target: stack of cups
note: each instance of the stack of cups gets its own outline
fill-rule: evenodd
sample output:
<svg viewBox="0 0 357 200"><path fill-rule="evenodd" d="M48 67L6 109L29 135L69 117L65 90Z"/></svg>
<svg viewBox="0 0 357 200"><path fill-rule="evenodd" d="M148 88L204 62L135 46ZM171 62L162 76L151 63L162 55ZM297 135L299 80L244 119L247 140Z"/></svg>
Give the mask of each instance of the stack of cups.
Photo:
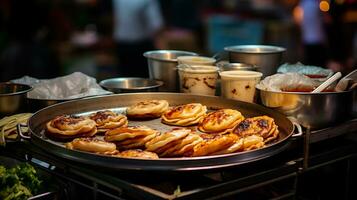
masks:
<svg viewBox="0 0 357 200"><path fill-rule="evenodd" d="M178 67L178 71L180 79L180 91L184 93L189 93L207 95L215 95L216 89L216 85L218 77L218 69L215 65L216 60L212 58L199 56L182 56L177 58L179 64Z"/></svg>
<svg viewBox="0 0 357 200"><path fill-rule="evenodd" d="M251 102L251 103L255 101L255 94L256 90L255 86L257 85L260 80L263 74L259 72L251 71L224 71L220 73L221 79L221 96L225 98L238 100L247 102Z"/></svg>

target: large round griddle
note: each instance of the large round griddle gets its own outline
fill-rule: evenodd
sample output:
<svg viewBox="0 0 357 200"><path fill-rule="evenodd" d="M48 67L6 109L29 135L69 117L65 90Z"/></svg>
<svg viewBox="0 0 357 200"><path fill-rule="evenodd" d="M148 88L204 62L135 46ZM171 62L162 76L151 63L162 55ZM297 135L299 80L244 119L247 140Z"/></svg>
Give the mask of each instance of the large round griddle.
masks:
<svg viewBox="0 0 357 200"><path fill-rule="evenodd" d="M205 96L174 93L133 93L129 94L122 94L98 97L71 101L51 106L41 110L34 114L29 120L28 124L31 134L31 140L33 143L47 152L69 160L102 168L108 168L114 170L135 170L158 171L185 171L206 170L222 168L239 165L269 157L282 151L288 147L289 143L289 137L294 133L294 127L291 121L283 115L279 113L256 104L248 103L209 96ZM279 126L279 139L263 148L249 151L220 155L199 157L171 158L161 158L157 160L151 160L124 158L119 158L66 149L64 143L54 141L46 137L44 128L46 123L55 117L63 114L84 115L101 110L109 109L119 112L125 112L125 108L140 101L151 99L165 99L172 105L178 105L197 102L207 106L211 110L223 108L230 108L239 110L245 117L250 117L263 115L267 115L275 119L275 123ZM145 121L129 121L129 125L136 125L141 124L164 131L172 129L173 127L161 123L159 119Z"/></svg>

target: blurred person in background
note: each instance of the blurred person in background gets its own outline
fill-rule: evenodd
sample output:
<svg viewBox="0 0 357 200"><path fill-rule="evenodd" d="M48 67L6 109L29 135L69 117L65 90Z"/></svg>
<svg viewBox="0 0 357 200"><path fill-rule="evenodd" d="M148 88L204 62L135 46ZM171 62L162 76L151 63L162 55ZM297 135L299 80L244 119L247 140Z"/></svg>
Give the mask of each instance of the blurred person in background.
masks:
<svg viewBox="0 0 357 200"><path fill-rule="evenodd" d="M124 77L148 77L148 70L147 61L143 54L144 52L156 49L155 43L157 42L157 36L162 29L163 25L163 20L159 3L155 0L113 0L114 30L114 37L117 47L117 55L119 67L118 68L119 76Z"/></svg>
<svg viewBox="0 0 357 200"><path fill-rule="evenodd" d="M303 45L304 49L304 64L309 65L313 65L323 67L325 67L326 63L327 50L326 37L326 33L324 29L323 17L322 13L319 8L319 1L315 0L300 0L300 6L303 11L303 16L301 24L302 38Z"/></svg>

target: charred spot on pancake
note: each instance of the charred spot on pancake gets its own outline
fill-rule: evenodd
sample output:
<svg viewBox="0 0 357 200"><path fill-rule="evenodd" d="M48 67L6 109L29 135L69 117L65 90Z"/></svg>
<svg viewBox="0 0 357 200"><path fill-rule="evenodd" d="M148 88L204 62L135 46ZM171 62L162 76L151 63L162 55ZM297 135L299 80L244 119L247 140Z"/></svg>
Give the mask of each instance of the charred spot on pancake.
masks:
<svg viewBox="0 0 357 200"><path fill-rule="evenodd" d="M246 130L250 127L251 122L250 121L246 119L247 120L243 120L238 126L237 131L240 132Z"/></svg>
<svg viewBox="0 0 357 200"><path fill-rule="evenodd" d="M99 120L101 121L106 119L111 115L107 112L102 111L98 111L95 115L91 116L91 120L92 119L96 121Z"/></svg>
<svg viewBox="0 0 357 200"><path fill-rule="evenodd" d="M262 119L258 121L258 125L261 127L267 128L268 126L268 121L264 119Z"/></svg>

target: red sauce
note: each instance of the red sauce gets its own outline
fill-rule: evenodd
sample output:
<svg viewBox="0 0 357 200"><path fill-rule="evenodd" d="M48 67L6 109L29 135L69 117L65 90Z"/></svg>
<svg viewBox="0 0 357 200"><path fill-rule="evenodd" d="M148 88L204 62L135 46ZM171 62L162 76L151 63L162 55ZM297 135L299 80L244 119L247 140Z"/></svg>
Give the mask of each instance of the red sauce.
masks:
<svg viewBox="0 0 357 200"><path fill-rule="evenodd" d="M310 78L326 78L327 76L326 75L312 74L303 74L309 77Z"/></svg>
<svg viewBox="0 0 357 200"><path fill-rule="evenodd" d="M296 88L283 88L282 91L287 92L311 92L316 88L306 87L298 87ZM335 90L333 89L326 89L321 92L335 92Z"/></svg>

